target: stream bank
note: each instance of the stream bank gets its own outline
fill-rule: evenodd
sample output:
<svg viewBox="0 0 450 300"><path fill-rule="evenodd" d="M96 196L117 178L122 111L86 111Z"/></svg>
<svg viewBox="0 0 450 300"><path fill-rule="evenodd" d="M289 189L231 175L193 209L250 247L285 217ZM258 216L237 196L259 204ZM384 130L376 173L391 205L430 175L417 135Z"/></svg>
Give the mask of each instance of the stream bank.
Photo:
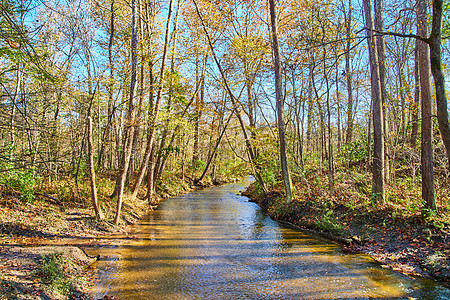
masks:
<svg viewBox="0 0 450 300"><path fill-rule="evenodd" d="M367 253L380 263L383 268L389 268L410 276L428 277L440 281L446 286L450 285L450 242L449 227L445 228L425 222L420 215L402 218L400 214L398 218L392 217L392 212L388 209L375 208L367 210L358 210L362 207L358 205L343 205L341 197L336 197L339 191L329 195L310 195L310 198L297 198L288 204L282 200L281 186L262 197L253 183L242 195L249 197L251 202L255 202L264 209L273 219L288 222L303 229L312 231L342 244L344 251L352 253ZM319 198L327 198L327 201L314 201Z"/></svg>

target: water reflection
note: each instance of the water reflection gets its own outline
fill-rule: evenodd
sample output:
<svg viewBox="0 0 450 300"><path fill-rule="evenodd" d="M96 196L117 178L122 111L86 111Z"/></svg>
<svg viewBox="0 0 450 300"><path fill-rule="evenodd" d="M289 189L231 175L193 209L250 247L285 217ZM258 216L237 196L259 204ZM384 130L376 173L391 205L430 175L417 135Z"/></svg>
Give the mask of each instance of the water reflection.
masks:
<svg viewBox="0 0 450 300"><path fill-rule="evenodd" d="M411 280L403 276L378 267L368 256L343 254L339 246L326 240L297 231L273 221L254 204L237 194L243 185L235 184L203 190L170 199L149 215L133 230L139 240L116 249L107 249L103 254L113 255L114 259L99 261L101 281L94 291L97 299L106 294L116 296L120 299L348 299L384 298L405 299L412 297L419 299L447 299L450 295L448 291L429 281Z"/></svg>

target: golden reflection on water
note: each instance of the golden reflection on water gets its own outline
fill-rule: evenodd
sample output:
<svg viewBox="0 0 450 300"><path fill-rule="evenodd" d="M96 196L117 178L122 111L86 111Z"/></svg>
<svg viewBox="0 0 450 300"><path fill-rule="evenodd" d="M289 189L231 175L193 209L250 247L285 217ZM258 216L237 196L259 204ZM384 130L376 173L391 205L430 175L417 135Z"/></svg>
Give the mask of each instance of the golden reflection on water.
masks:
<svg viewBox="0 0 450 300"><path fill-rule="evenodd" d="M110 258L99 261L100 282L93 291L97 298L102 298L105 294L114 295L119 299L356 299L379 298L407 299L411 295L419 295L423 299L439 299L439 293L444 293L431 284L423 285L388 270L380 268L367 256L343 254L338 245L320 238L297 231L273 221L254 204L248 202L246 198L236 195L242 185L229 185L221 187L216 187L170 199L145 218L133 230L138 239L116 249L99 249L98 254Z"/></svg>

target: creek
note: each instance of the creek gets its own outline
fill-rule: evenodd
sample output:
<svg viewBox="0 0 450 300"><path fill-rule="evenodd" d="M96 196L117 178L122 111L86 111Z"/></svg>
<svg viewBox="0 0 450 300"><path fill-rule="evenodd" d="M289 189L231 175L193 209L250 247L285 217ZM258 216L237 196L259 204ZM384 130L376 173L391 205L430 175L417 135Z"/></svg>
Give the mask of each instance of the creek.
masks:
<svg viewBox="0 0 450 300"><path fill-rule="evenodd" d="M407 299L450 299L450 291L433 281L424 279L413 279L381 267L367 255L343 253L339 245L326 239L290 227L273 220L255 204L239 194L249 184L248 180L240 183L208 188L168 199L145 217L130 232L137 238L116 248L104 248L95 250L104 258L98 262L99 280L92 292L97 299L109 294L121 299L363 299L372 298Z"/></svg>

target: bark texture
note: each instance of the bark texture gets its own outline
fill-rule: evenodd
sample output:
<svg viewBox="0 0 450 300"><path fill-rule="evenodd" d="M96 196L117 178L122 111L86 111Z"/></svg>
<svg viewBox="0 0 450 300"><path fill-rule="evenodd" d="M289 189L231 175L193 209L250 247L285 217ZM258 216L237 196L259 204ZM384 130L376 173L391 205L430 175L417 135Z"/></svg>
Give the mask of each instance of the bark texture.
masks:
<svg viewBox="0 0 450 300"><path fill-rule="evenodd" d="M436 209L434 184L433 163L432 135L431 108L430 74L429 57L427 43L418 40L418 52L419 70L421 97L421 110L422 114L421 131L421 160L422 182L422 198L426 203L427 207L431 209ZM417 21L417 30L419 35L423 37L427 37L427 4L425 0L419 0L418 4Z"/></svg>

